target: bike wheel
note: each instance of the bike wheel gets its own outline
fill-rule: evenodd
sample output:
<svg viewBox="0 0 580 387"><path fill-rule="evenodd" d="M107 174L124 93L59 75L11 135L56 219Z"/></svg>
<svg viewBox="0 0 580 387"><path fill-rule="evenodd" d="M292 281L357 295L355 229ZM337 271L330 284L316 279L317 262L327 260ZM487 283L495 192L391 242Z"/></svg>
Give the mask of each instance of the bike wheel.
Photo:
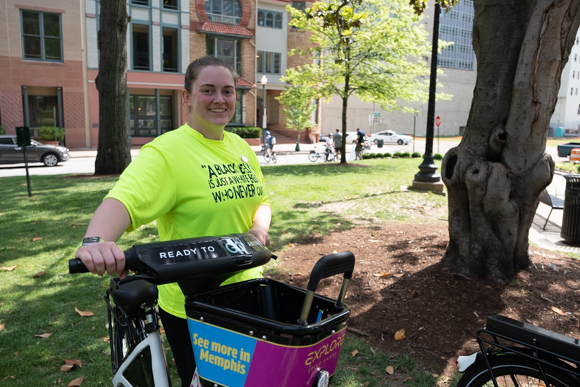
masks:
<svg viewBox="0 0 580 387"><path fill-rule="evenodd" d="M271 157L268 153L264 153L264 160L268 163L270 162L271 158Z"/></svg>
<svg viewBox="0 0 580 387"><path fill-rule="evenodd" d="M277 162L277 157L275 153L273 153L271 159L274 164L278 163Z"/></svg>
<svg viewBox="0 0 580 387"><path fill-rule="evenodd" d="M511 355L497 355L489 358L491 367L499 387L570 387L578 385L578 381L574 381L572 377L548 365L541 365L549 381L544 381L540 370L536 361L519 356ZM493 381L486 364L483 360L476 364L467 370L459 381L456 387L494 387ZM565 367L565 363L561 364Z"/></svg>
<svg viewBox="0 0 580 387"><path fill-rule="evenodd" d="M310 152L312 153L309 153L308 158L311 162L316 162L317 158L318 158L316 154L314 152Z"/></svg>

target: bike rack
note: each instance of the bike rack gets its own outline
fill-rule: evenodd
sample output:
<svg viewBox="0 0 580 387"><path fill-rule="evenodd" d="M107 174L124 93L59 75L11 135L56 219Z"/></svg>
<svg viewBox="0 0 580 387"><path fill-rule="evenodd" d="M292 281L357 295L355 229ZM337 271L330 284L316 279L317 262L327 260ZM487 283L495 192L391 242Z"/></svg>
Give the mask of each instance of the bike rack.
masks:
<svg viewBox="0 0 580 387"><path fill-rule="evenodd" d="M492 379L494 386L498 386L488 358L494 354L493 347L499 347L504 351L508 351L520 356L536 361L544 380L548 382L542 365L548 365L576 378L580 381L580 341L576 339L550 331L534 325L518 321L499 315L488 316L486 327L477 332L477 339ZM571 367L566 368L558 364L555 360L572 363L576 366L576 370ZM513 344L522 346L516 347L501 344L498 338ZM489 335L492 339L486 339L481 335ZM485 343L490 345L487 350L483 347Z"/></svg>

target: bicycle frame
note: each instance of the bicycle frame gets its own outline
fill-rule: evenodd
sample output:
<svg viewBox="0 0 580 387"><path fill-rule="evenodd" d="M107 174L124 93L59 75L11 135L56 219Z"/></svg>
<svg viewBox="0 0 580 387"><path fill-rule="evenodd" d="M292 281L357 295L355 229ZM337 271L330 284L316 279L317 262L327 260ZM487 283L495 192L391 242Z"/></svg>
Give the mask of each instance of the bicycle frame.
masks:
<svg viewBox="0 0 580 387"><path fill-rule="evenodd" d="M529 324L517 321L503 316L496 315L488 317L486 327L477 332L477 338L481 352L477 353L478 357L462 357L464 361L473 362L470 366L483 359L491 375L494 386L498 387L489 359L494 356L509 354L532 360L536 362L544 381L550 382L544 370L544 366L550 366L578 381L580 386L580 372L578 368L580 364L580 340L563 335ZM573 368L568 363L574 364L577 368Z"/></svg>

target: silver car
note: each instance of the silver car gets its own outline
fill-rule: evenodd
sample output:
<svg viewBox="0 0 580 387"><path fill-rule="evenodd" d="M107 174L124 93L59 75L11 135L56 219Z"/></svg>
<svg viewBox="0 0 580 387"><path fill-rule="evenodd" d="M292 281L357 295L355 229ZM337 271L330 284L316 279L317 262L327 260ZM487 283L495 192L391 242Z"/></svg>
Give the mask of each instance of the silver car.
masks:
<svg viewBox="0 0 580 387"><path fill-rule="evenodd" d="M371 135L371 139L376 145L379 140L383 140L385 144L391 143L395 143L399 145L408 144L412 143L413 139L412 137L395 132L390 130L385 130L387 131L382 131L375 134Z"/></svg>
<svg viewBox="0 0 580 387"><path fill-rule="evenodd" d="M31 145L27 147L26 153L28 162L31 163L41 162L46 166L55 166L60 162L64 162L69 160L69 156L68 149L64 147L43 144L34 140L31 140ZM22 148L17 145L16 135L0 135L0 164L15 164L24 163L24 156Z"/></svg>

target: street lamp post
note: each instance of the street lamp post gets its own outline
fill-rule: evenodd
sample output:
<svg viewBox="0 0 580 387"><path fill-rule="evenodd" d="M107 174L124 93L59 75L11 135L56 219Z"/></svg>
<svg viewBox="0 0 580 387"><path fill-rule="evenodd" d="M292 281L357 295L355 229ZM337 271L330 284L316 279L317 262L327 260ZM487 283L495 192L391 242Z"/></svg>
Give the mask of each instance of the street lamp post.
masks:
<svg viewBox="0 0 580 387"><path fill-rule="evenodd" d="M429 95L427 118L426 139L425 152L422 164L418 168L421 170L414 176L413 187L417 189L437 191L443 191L443 187L440 176L436 171L438 168L434 161L433 154L433 145L435 114L435 98L437 74L439 28L440 10L440 6L438 2L435 3L433 32L432 43L431 68L430 76Z"/></svg>
<svg viewBox="0 0 580 387"><path fill-rule="evenodd" d="M414 119L413 136L413 153L415 152L415 148L416 136L415 134L416 130L416 119L418 115L418 112L415 112L414 115Z"/></svg>
<svg viewBox="0 0 580 387"><path fill-rule="evenodd" d="M264 144L265 138L265 131L267 127L266 105L266 86L268 82L268 80L265 74L261 77L260 81L263 87L262 104L262 144Z"/></svg>

